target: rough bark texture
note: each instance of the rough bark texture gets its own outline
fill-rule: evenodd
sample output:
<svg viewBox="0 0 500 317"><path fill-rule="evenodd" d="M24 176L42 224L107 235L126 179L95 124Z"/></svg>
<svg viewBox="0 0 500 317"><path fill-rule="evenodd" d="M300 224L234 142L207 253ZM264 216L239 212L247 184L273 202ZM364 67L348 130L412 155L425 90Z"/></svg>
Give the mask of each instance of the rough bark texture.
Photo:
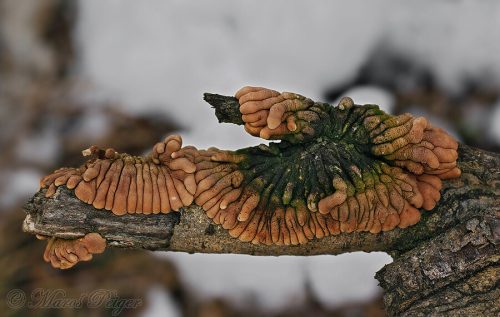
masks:
<svg viewBox="0 0 500 317"><path fill-rule="evenodd" d="M448 183L442 193L443 197L432 216L416 226L415 229L426 230L428 234L421 236L417 231L415 236L408 235L400 240L405 247L398 249L393 262L377 273L376 277L385 291L385 302L387 311L392 315L419 316L497 316L500 312L500 273L499 264L500 254L498 245L500 237L499 164L499 155L461 146L460 151L460 166L464 175L459 179Z"/></svg>

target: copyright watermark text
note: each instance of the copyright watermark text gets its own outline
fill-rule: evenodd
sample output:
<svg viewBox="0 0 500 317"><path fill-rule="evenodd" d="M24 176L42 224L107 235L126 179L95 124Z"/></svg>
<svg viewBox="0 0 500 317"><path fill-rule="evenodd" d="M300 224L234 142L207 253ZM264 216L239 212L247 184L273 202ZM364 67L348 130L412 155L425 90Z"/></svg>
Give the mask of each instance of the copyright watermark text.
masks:
<svg viewBox="0 0 500 317"><path fill-rule="evenodd" d="M5 296L7 306L13 309L27 308L32 309L39 309L43 308L60 309L103 308L111 310L112 316L118 316L125 310L138 308L144 304L141 298L120 298L116 290L104 289L98 289L87 293L83 293L78 296L71 296L63 289L51 289L37 288L28 294L24 291L20 289L11 289Z"/></svg>

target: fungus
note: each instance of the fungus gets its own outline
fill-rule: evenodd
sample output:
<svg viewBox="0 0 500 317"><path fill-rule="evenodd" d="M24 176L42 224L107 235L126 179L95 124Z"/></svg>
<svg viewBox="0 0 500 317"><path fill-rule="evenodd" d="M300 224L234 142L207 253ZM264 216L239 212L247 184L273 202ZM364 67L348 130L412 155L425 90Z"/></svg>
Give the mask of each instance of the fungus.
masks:
<svg viewBox="0 0 500 317"><path fill-rule="evenodd" d="M253 243L287 245L303 244L312 239L357 231L365 231L373 233L411 226L420 220L419 208L431 210L440 198L441 180L457 177L461 174L456 164L458 143L443 130L434 127L423 117L415 118L409 114L394 116L386 114L375 105L356 106L351 98L341 98L337 107L315 102L295 93L283 93L260 87L243 87L236 94L245 130L252 135L267 139L281 139L281 143L274 143L233 151L222 151L214 148L197 152L195 177L198 187L194 202L201 206L213 221L229 231L231 236Z"/></svg>
<svg viewBox="0 0 500 317"><path fill-rule="evenodd" d="M239 90L235 95L240 104L239 110L240 110L245 129L251 135L260 137L264 139L283 139L295 143L310 139L321 132L321 119L328 118L325 109L326 104L315 103L310 99L298 94L289 92L280 93L276 91L259 87L254 87L246 86Z"/></svg>
<svg viewBox="0 0 500 317"><path fill-rule="evenodd" d="M182 140L180 136L174 135L155 145L151 154L146 157L137 157L126 154L121 154L111 149L104 150L94 146L82 152L84 156L94 156L79 168L62 168L43 178L40 184L42 188L48 188L45 195L49 197L54 195L58 186L65 185L70 189L74 189L76 197L88 204L92 204L96 208L109 210L118 215L129 213L141 213L145 214L168 213L173 210L177 211L184 206L188 206L192 203L196 189L194 177L195 166L193 160L197 150L193 147L182 148Z"/></svg>
<svg viewBox="0 0 500 317"><path fill-rule="evenodd" d="M377 233L410 226L420 221L420 208L431 211L439 200L443 180L461 176L456 162L458 143L444 131L431 125L425 118L405 114L396 116L388 115L375 105L355 105L351 98L343 97L337 106L317 102L298 94L287 92L282 93L261 87L244 87L237 92L235 98L216 95L205 96L211 101L230 100L224 105L232 114L231 102L237 103L240 117L235 122L244 125L247 132L254 136L282 141L231 151L215 149L199 150L190 146L183 148L180 136L171 136L154 146L151 156L137 157L118 153L111 149L103 150L93 146L82 153L92 158L79 168L63 168L42 179L40 187L47 188L46 197L52 197L61 184L74 191L77 198L99 209L111 210L116 216L128 213L168 213L194 203L202 208L208 217L228 231L232 237L257 244L297 245L306 243L312 239L352 232L364 232ZM56 246L72 242L55 240L49 243L46 259L62 267Z"/></svg>
<svg viewBox="0 0 500 317"><path fill-rule="evenodd" d="M72 267L80 261L90 261L94 254L99 254L105 251L106 244L106 240L97 233L87 233L84 237L77 239L71 239L69 240L52 237L48 238L48 242L43 257L45 261L50 263L54 268L67 269ZM41 239L46 239L46 237L40 236L36 236Z"/></svg>

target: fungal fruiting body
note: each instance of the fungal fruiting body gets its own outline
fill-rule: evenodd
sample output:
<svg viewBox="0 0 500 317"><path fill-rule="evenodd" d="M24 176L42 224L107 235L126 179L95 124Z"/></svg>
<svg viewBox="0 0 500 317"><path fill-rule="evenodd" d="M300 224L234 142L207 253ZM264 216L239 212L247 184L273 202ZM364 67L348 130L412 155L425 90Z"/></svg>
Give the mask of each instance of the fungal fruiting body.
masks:
<svg viewBox="0 0 500 317"><path fill-rule="evenodd" d="M441 180L460 176L460 171L456 165L458 143L441 129L433 127L424 117L415 118L408 114L397 116L388 115L374 105L357 106L350 98L343 98L336 108L324 103L317 103L295 93L281 93L260 87L245 87L236 93L246 131L253 135L268 139L281 139L281 142L233 151L210 150L196 159L196 179L198 187L194 202L201 206L215 223L220 224L234 237L255 243L293 245L343 232L368 231L372 233L410 226L419 221L420 213L417 208L432 209L440 198Z"/></svg>
<svg viewBox="0 0 500 317"><path fill-rule="evenodd" d="M98 209L104 209L112 211L115 215L122 215L128 213L139 213L148 214L167 213L173 210L177 211L184 206L188 206L192 203L196 189L194 178L195 166L193 162L193 158L197 150L193 147L186 147L180 152L183 140L178 136L168 136L164 142L157 143L154 147L151 155L146 157L137 157L126 154L119 154L112 149L102 150L94 146L84 151L84 156L94 156L79 168L62 168L45 177L41 181L41 187L47 187L46 197L52 196L55 192L57 186L65 185L70 189L74 189L76 197Z"/></svg>
<svg viewBox="0 0 500 317"><path fill-rule="evenodd" d="M77 169L61 169L43 179L41 185L48 188L46 196L53 195L57 186L64 185L74 190L77 197L99 209L104 208L116 214L169 212L194 203L202 207L209 218L229 231L230 235L252 243L293 245L305 243L310 240L344 232L365 231L376 233L397 227L404 228L419 222L421 208L431 210L440 198L441 180L458 177L461 173L456 164L458 143L442 129L434 127L423 117L416 118L409 114L394 116L386 114L375 105L355 105L351 98L342 98L337 107L317 102L295 93L282 93L261 87L244 87L236 93L242 120L246 131L252 135L267 139L278 139L282 141L233 151L224 151L214 148L199 150L193 147L182 147L181 137L173 136L156 145L151 156L140 158L92 147L87 152L97 157Z"/></svg>
<svg viewBox="0 0 500 317"><path fill-rule="evenodd" d="M90 261L94 254L99 254L105 251L106 241L97 233L87 233L84 237L71 240L63 239L59 239L52 237L48 238L48 242L43 257L45 261L51 263L52 266L56 268L67 269L72 267L80 261ZM39 236L40 239L45 239L47 237Z"/></svg>

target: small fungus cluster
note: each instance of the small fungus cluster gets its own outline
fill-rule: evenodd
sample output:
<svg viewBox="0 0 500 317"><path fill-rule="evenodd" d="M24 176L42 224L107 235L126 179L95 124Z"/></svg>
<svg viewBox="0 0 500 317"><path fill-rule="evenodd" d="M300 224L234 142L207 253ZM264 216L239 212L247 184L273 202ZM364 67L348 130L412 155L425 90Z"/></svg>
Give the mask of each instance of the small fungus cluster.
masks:
<svg viewBox="0 0 500 317"><path fill-rule="evenodd" d="M97 233L87 233L84 237L74 240L58 239L53 237L49 238L43 257L45 261L51 263L52 267L63 269L71 268L80 261L90 261L94 254L99 254L105 251L106 241ZM47 239L42 236L37 236L41 239Z"/></svg>
<svg viewBox="0 0 500 317"><path fill-rule="evenodd" d="M273 90L247 86L239 90L235 95L240 104L240 110L245 129L249 134L266 139L288 139L289 141L302 142L315 134L315 130L311 123L318 122L322 116L324 118L327 114L323 110L320 104L315 104L312 100L301 95L289 92L280 93Z"/></svg>
<svg viewBox="0 0 500 317"><path fill-rule="evenodd" d="M246 131L252 135L267 139L280 139L280 142L232 151L225 151L214 148L199 150L191 146L183 147L180 136L172 136L154 146L152 154L146 157L135 157L93 147L83 152L94 157L79 168L63 168L42 179L40 187L47 188L46 197L54 196L57 186L64 185L75 192L76 197L98 209L108 209L118 216L128 213L169 213L194 203L203 208L209 218L229 231L231 236L257 244L298 245L316 238L363 230L373 233L411 226L420 220L420 208L431 210L439 200L443 180L460 176L460 171L456 165L458 143L444 131L433 126L423 117L416 118L409 114L394 116L386 114L375 105L356 106L351 98L343 98L336 107L314 101L298 94L286 92L282 93L261 87L244 87L235 94ZM54 263L56 255L44 257ZM49 249L58 249L55 241Z"/></svg>

